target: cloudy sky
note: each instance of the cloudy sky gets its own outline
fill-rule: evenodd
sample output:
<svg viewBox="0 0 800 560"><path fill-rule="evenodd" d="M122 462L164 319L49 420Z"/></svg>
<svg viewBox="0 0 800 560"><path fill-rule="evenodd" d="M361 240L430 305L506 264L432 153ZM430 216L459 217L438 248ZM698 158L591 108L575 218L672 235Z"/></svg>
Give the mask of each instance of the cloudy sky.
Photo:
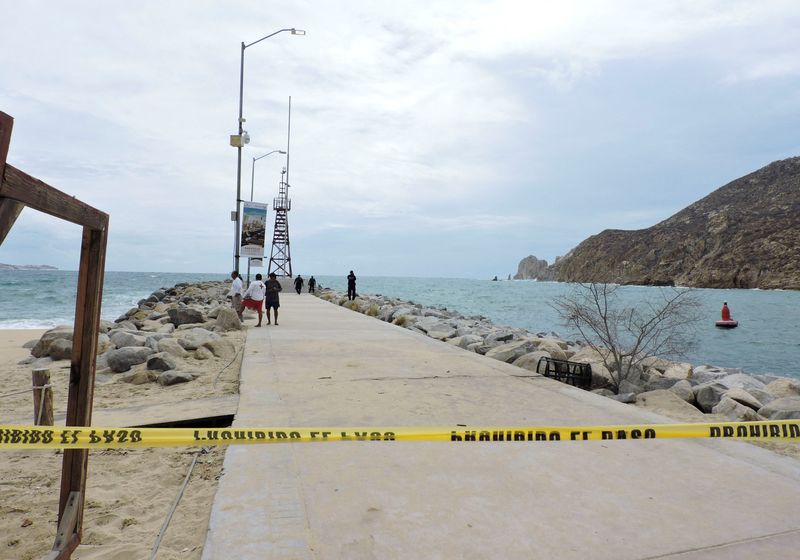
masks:
<svg viewBox="0 0 800 560"><path fill-rule="evenodd" d="M225 272L232 266L233 226L229 216L236 199L236 150L228 145L228 136L236 131L240 46L282 28L305 29L306 37L282 33L246 50L244 113L252 140L243 152L243 198L249 199L252 158L286 146L288 97L292 96L290 236L295 273L340 274L352 268L362 275L488 277L516 272L517 261L530 253L550 261L605 228L635 229L650 226L730 181L775 160L800 154L800 2L792 1L558 1L407 1L385 2L316 1L50 2L0 0L0 109L16 118L8 162L111 215L108 270ZM80 228L26 209L0 250L0 262L77 268ZM285 160L275 153L255 164L255 201L272 201Z"/></svg>

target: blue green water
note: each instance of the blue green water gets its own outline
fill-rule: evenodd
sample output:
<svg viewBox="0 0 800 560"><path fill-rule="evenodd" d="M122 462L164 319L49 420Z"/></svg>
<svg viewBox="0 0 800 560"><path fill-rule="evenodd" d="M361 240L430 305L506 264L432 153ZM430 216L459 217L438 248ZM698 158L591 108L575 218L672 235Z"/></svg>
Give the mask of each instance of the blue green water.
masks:
<svg viewBox="0 0 800 560"><path fill-rule="evenodd" d="M700 302L700 315L705 318L694 328L699 345L685 357L691 363L743 368L747 373L772 373L800 378L800 292L722 289L697 289L696 294ZM510 281L493 282L488 280L372 277L358 279L357 288L358 293L382 294L429 305L438 305L467 314L483 315L497 324L524 328L532 332L553 331L567 337L575 338L560 322L558 315L549 305L555 298L573 289L570 284L552 282ZM650 299L659 288L639 286L622 286L621 290L628 306ZM735 319L740 323L739 328L728 330L715 328L714 322L719 319L723 301L727 301ZM320 277L322 284L346 292L346 279L342 277Z"/></svg>
<svg viewBox="0 0 800 560"><path fill-rule="evenodd" d="M699 346L686 357L691 363L743 368L747 373L772 373L800 378L800 335L797 330L800 319L800 291L724 290L700 289L696 291L704 320L695 328ZM554 331L566 337L572 337L548 303L571 289L570 284L522 281L493 282L485 280L382 277L359 277L357 287L359 294L381 294L428 305L446 307L466 315L483 315L497 324L523 328L533 332ZM77 273L69 271L0 271L0 328L41 328L73 322ZM171 286L175 283L225 279L225 274L144 273L106 272L102 316L112 321L158 288ZM731 331L714 328L723 301L727 301L740 327ZM627 302L634 305L651 297L658 288L627 286L621 288ZM345 274L337 277L317 276L320 285L346 291Z"/></svg>
<svg viewBox="0 0 800 560"><path fill-rule="evenodd" d="M75 297L77 286L77 271L22 271L0 270L0 329L46 328L61 324L73 323L75 312ZM180 282L190 282L226 279L224 274L203 274L120 272L106 271L101 315L103 319L113 320L161 287L170 287Z"/></svg>

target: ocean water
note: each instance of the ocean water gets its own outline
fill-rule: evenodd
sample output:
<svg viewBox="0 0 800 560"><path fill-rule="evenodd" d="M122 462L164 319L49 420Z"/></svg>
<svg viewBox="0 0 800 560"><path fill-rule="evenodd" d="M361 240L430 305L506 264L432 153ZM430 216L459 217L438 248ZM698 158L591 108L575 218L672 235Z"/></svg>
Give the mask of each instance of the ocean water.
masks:
<svg viewBox="0 0 800 560"><path fill-rule="evenodd" d="M699 344L694 351L687 353L686 360L696 365L706 364L727 367L741 368L748 373L769 373L800 378L800 292L776 290L696 289L702 319L693 330ZM533 332L554 331L567 338L577 338L560 321L557 312L548 305L557 297L566 294L575 287L567 283L524 281L492 281L486 280L378 277L358 277L357 293L381 294L432 306L441 306L467 314L484 315L496 324L523 328ZM635 305L657 296L659 288L640 286L621 286L620 290L627 305ZM716 328L714 324L719 318L723 301L727 301L734 319L739 320L739 328L729 330ZM323 285L346 292L346 278L319 276Z"/></svg>
<svg viewBox="0 0 800 560"><path fill-rule="evenodd" d="M800 291L780 291L697 289L696 293L700 301L702 320L694 329L699 346L686 357L691 363L743 368L747 373L772 373L800 378ZM496 324L523 328L533 332L554 331L567 338L575 338L560 322L558 315L548 304L573 288L568 284L549 282L385 277L359 277L357 287L359 293L385 295L433 306L442 306L466 315L484 315ZM46 328L73 322L77 273L72 271L4 271L0 272L0 328ZM113 320L161 287L170 287L177 283L226 279L226 274L209 274L106 272L102 312L103 319ZM626 286L621 288L625 300L632 306L651 298L659 288ZM717 329L715 325L723 301L727 301L734 317L740 322L739 328L730 330ZM345 274L338 276L316 276L320 286L346 291Z"/></svg>
<svg viewBox="0 0 800 560"><path fill-rule="evenodd" d="M25 271L0 270L0 329L50 328L57 325L70 324L74 321L75 309L75 297L78 275L77 271ZM170 287L180 282L192 282L227 279L225 274L205 274L120 272L106 271L105 276L101 315L102 319L113 320L161 287Z"/></svg>

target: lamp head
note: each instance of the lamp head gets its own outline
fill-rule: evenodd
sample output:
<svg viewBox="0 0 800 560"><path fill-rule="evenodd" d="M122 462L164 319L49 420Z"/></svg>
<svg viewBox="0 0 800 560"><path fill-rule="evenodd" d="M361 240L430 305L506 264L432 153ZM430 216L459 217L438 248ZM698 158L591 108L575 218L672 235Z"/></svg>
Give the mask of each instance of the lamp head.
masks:
<svg viewBox="0 0 800 560"><path fill-rule="evenodd" d="M293 28L291 30L291 34L295 35L299 35L303 36L306 35L306 31Z"/></svg>

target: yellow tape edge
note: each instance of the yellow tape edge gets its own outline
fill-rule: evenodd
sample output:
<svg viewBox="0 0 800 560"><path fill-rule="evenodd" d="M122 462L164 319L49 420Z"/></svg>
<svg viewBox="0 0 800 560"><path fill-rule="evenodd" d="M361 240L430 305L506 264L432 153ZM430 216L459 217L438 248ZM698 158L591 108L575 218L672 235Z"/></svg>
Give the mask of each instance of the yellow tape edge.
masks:
<svg viewBox="0 0 800 560"><path fill-rule="evenodd" d="M747 440L787 440L800 441L800 420L708 423L704 424L656 424L589 426L468 426L400 427L267 427L245 428L129 428L107 427L61 427L14 425L0 425L0 449L95 449L233 445L256 444L360 441L379 442L415 441L467 443L472 442L510 442L637 440L684 438L738 439Z"/></svg>

